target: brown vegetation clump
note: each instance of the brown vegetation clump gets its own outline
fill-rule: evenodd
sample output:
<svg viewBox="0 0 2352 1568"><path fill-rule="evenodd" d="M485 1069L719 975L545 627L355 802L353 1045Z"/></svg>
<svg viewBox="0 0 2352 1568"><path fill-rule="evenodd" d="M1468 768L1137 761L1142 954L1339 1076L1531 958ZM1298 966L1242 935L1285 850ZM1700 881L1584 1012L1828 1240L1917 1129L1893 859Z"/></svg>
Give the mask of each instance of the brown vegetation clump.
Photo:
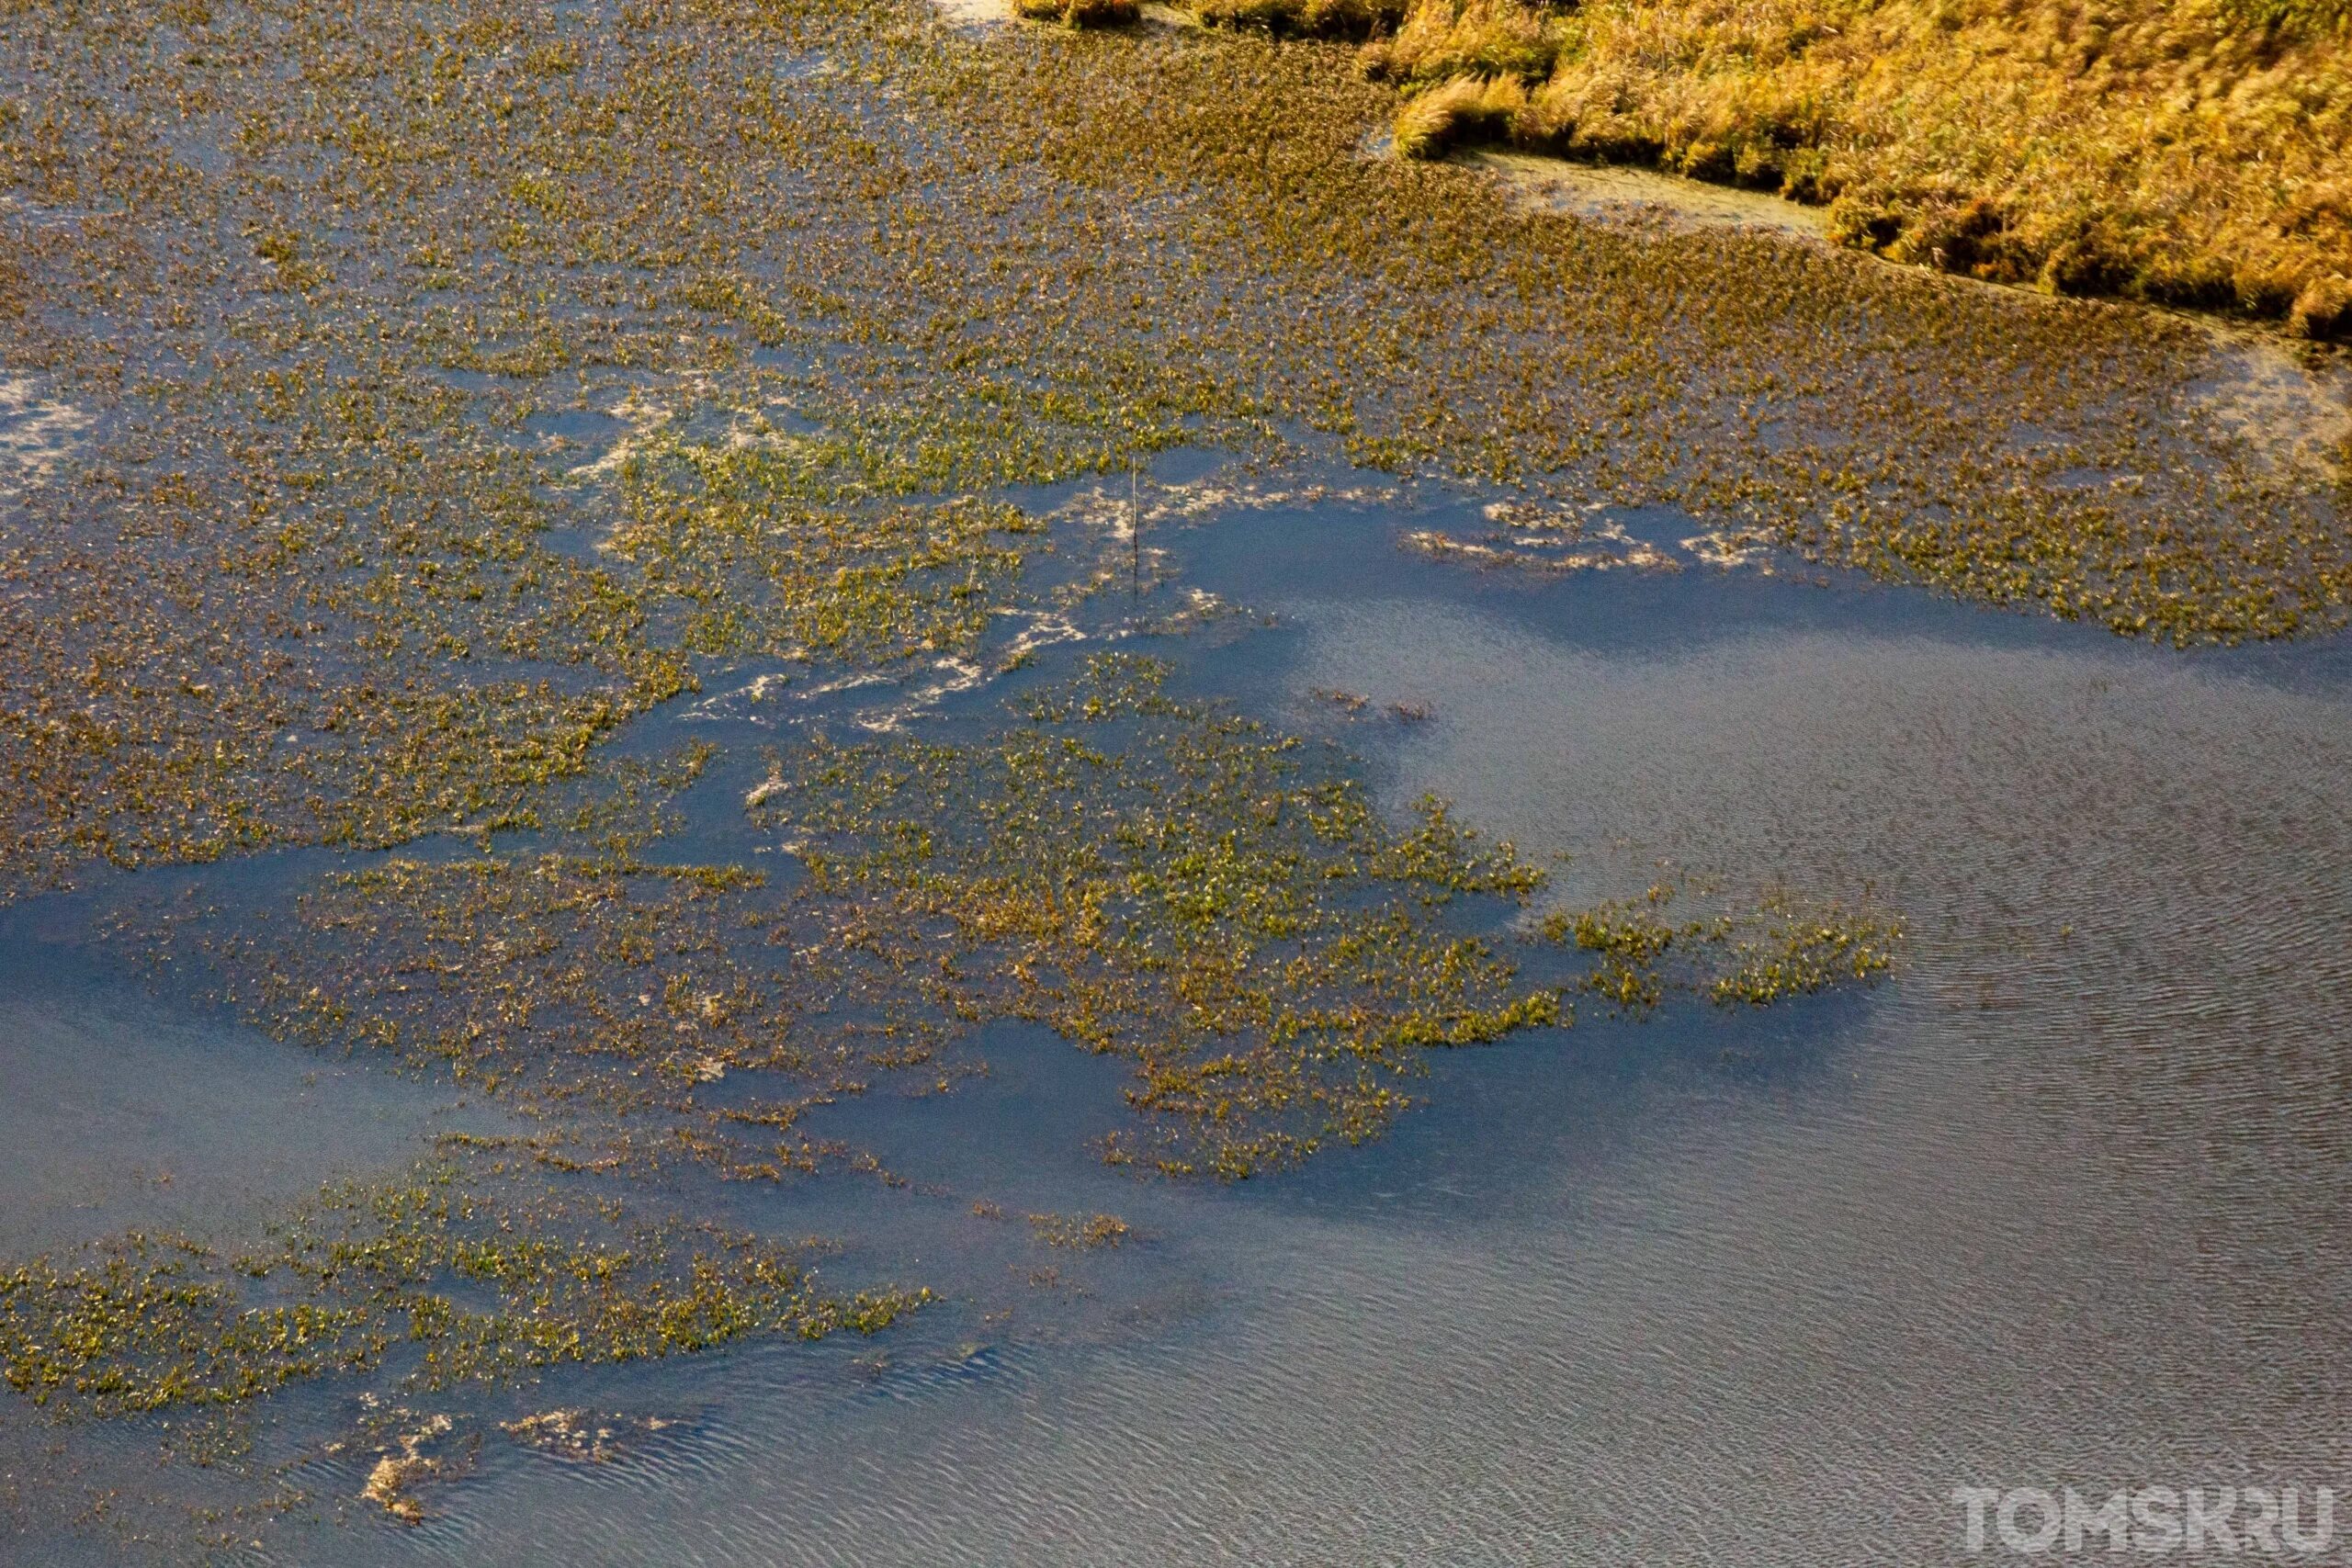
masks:
<svg viewBox="0 0 2352 1568"><path fill-rule="evenodd" d="M1140 11L1139 0L1012 0L1015 13L1025 19L1057 22L1074 28L1130 24L1139 18Z"/></svg>
<svg viewBox="0 0 2352 1568"><path fill-rule="evenodd" d="M1408 0L1199 0L1191 7L1201 22L1215 27L1262 29L1278 35L1348 39L1368 39L1396 30L1408 15Z"/></svg>
<svg viewBox="0 0 2352 1568"><path fill-rule="evenodd" d="M1734 6L1713 0L1604 0L1582 6L1523 6L1516 0L1425 0L1363 54L1366 71L1411 93L1397 119L1396 150L1429 158L1470 137L1578 157L1633 162L1827 205L1838 237L1886 256L1992 280L2255 313L2313 338L2352 331L2352 75L2345 6L2199 0L2166 6L1975 0L1772 0Z"/></svg>

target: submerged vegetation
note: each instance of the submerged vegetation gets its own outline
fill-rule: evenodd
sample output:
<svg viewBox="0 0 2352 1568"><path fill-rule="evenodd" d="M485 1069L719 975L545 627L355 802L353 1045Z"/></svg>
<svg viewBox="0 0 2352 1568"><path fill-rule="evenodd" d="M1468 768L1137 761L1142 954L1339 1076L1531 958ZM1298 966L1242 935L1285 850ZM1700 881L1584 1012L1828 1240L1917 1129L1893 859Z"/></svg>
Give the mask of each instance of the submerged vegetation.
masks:
<svg viewBox="0 0 2352 1568"><path fill-rule="evenodd" d="M982 1026L1028 1021L1126 1068L1126 1116L1100 1152L1134 1169L1240 1179L1382 1131L1431 1051L1566 1023L1577 997L1765 1002L1883 971L1892 926L1795 902L1692 919L1603 908L1533 942L1510 931L1543 874L1432 802L1391 821L1347 755L1185 691L1167 664L1116 655L1030 676L1012 712L863 738L787 729L743 818L688 839L684 793L758 766L740 729L650 762L615 755L718 681L810 693L1021 667L1000 629L1067 614L1071 639L1150 626L1139 506L1124 513L1129 623L1086 619L1107 529L1054 497L1184 446L1224 455L1293 499L1379 470L1487 508L1490 535L1409 534L1407 547L1549 574L1671 566L1622 520L1666 507L1734 539L2181 644L2336 627L2352 606L2352 547L2337 494L2195 420L2210 345L2181 323L2091 308L2035 307L1734 234L1638 234L1521 209L1465 171L1363 154L1396 102L1339 47L1200 29L951 28L912 0L391 0L357 8L307 0L17 0L0 31L0 386L36 449L0 452L0 901L126 868L247 859L240 875L129 884L118 926L180 973L208 961L236 1007L285 1037L431 1072L533 1119L525 1134L462 1138L414 1177L330 1191L254 1251L147 1236L0 1272L0 1374L50 1411L108 1416L230 1404L330 1374L413 1387L887 1323L922 1293L823 1294L799 1245L618 1207L609 1191L845 1172L903 1185L820 1114L876 1088L946 1094L977 1072ZM1471 91L1537 100L1571 63L1559 17L1481 12L1521 42L1473 58L1391 0L1216 0L1208 20L1379 44L1422 117ZM418 1427L379 1435L378 1503L400 1517L441 1461ZM1116 1216L1030 1214L1039 1246L1109 1252L1130 1238Z"/></svg>
<svg viewBox="0 0 2352 1568"><path fill-rule="evenodd" d="M1084 1218L1040 1213L1027 1216L1034 1235L1039 1243L1051 1247L1090 1249L1121 1247L1132 1235L1131 1226L1115 1216L1100 1213Z"/></svg>
<svg viewBox="0 0 2352 1568"><path fill-rule="evenodd" d="M1572 931L1595 967L1566 981L1525 978L1496 921L1543 888L1543 872L1461 825L1433 799L1401 830L1375 810L1349 757L1214 704L1171 695L1168 665L1135 655L1096 654L1077 675L1017 698L1006 723L972 739L897 737L779 750L747 810L797 863L790 877L653 858L703 753L620 771L610 808L576 807L572 846L432 861L400 858L331 876L288 906L174 908L164 929L198 936L249 1015L284 1036L387 1052L545 1116L549 1132L521 1145L539 1167L643 1172L695 1164L731 1179L773 1180L838 1168L891 1178L866 1154L813 1133L812 1112L888 1083L911 1093L949 1092L976 1068L967 1037L994 1020L1042 1023L1076 1047L1133 1064L1126 1100L1136 1121L1102 1145L1111 1162L1238 1179L1376 1134L1404 1109L1423 1053L1566 1022L1577 988L1630 1000L1628 973L1655 1004L1663 948L1711 959L1705 995L1759 1003L1883 973L1898 936L1891 927L1772 897L1670 932L1645 955L1610 934L1638 930L1611 907L1579 917ZM167 934L163 954L186 957L187 942Z"/></svg>
<svg viewBox="0 0 2352 1568"><path fill-rule="evenodd" d="M1449 927L1448 907L1471 895L1522 899L1541 874L1459 826L1434 802L1407 833L1385 824L1341 759L1223 708L1169 697L1160 663L1099 655L1080 678L1033 694L1012 727L970 743L896 739L782 753L751 808L754 820L786 835L802 873L783 887L736 865L673 865L642 858L643 837L608 837L601 851L392 863L334 876L284 912L227 909L203 927L239 1000L282 1034L380 1048L565 1118L594 1110L621 1119L574 1132L592 1146L541 1145L542 1163L641 1167L697 1160L741 1179L857 1164L854 1151L808 1135L807 1111L885 1080L937 1092L962 1077L956 1039L990 1018L1041 1021L1083 1049L1131 1057L1142 1134L1114 1136L1110 1157L1236 1177L1375 1132L1408 1102L1398 1088L1423 1047L1482 1043L1564 1016L1555 989L1516 982L1513 965L1485 939ZM757 1089L710 1089L738 1073Z"/></svg>
<svg viewBox="0 0 2352 1568"><path fill-rule="evenodd" d="M7 784L0 886L19 894L99 862L202 861L290 842L370 847L531 823L538 801L632 721L696 688L719 660L765 655L880 675L964 648L1023 593L1040 540L1001 496L1199 445L1300 468L1347 461L1503 493L1683 511L1839 563L2177 642L2277 636L2340 625L2352 594L2352 549L2330 490L2267 468L2194 418L2206 342L2179 324L1966 297L1734 235L1628 235L1513 209L1472 175L1358 155L1393 98L1347 72L1336 48L1158 28L1108 39L1050 28L958 35L906 1L658 0L625 5L30 3L0 39L0 374L42 446L0 475L0 772ZM2177 96L2200 95L2253 49L2268 73L2181 113L2181 135L2118 138L2176 167L2219 171L2201 126L2278 152L2245 197L2303 204L2274 243L2147 196L2144 210L2247 272L2217 282L2161 246L2129 265L2158 294L2222 287L2325 324L2333 186L2298 173L2338 131L2324 17L2231 20ZM1766 177L1763 148L1904 246L2007 274L2141 231L2034 227L2073 200L2038 163L2014 213L1962 183L1925 203L1804 158L1812 130L1776 120L1778 54L1745 41L1733 28L1694 70L1729 107L1675 117L1658 156ZM1385 37L1382 70L1412 82L1526 82L1531 106L1610 49L1608 13L1520 15L1485 7L1444 21L1504 41L1447 43L1427 9ZM2084 15L2034 47L2082 55L2086 84L2165 42ZM1863 18L1941 50L2003 26L1961 7L1951 28L1891 6ZM1400 22L1381 7L1336 4L1259 19L1352 37ZM1858 28L1837 24L1790 53L1836 75ZM1623 114L1677 101L1632 83ZM1617 122L1579 109L1570 141Z"/></svg>
<svg viewBox="0 0 2352 1568"><path fill-rule="evenodd" d="M1423 1047L1487 1043L1519 1028L1561 1021L1556 995L1525 986L1487 942L1447 928L1446 907L1467 895L1522 898L1541 879L1504 845L1487 846L1431 801L1411 832L1389 829L1351 778L1305 745L1231 712L1168 696L1165 668L1150 660L1098 655L1080 681L1038 694L1023 705L1028 722L981 746L899 739L819 750L763 791L758 815L789 835L816 908L831 912L834 946L907 976L953 1018L1010 1017L1044 1023L1084 1049L1134 1058L1138 1080L1126 1096L1149 1130L1143 1143L1114 1137L1111 1157L1236 1177L1377 1131L1407 1102L1395 1086Z"/></svg>

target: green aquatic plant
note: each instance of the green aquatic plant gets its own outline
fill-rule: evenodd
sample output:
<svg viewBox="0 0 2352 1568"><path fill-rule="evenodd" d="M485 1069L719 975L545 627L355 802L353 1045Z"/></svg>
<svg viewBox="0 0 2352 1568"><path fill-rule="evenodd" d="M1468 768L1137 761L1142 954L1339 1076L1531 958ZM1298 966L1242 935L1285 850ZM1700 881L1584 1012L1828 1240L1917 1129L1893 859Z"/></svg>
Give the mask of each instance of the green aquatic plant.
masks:
<svg viewBox="0 0 2352 1568"><path fill-rule="evenodd" d="M260 1248L231 1255L189 1241L132 1235L98 1246L87 1259L37 1259L0 1271L0 1378L36 1404L60 1413L112 1416L249 1401L296 1380L401 1370L409 1387L438 1388L565 1362L615 1362L705 1350L758 1332L815 1338L841 1329L874 1333L930 1299L928 1292L887 1290L835 1297L819 1291L808 1265L812 1251L685 1221L631 1222L620 1207L487 1166L469 1168L445 1157L396 1180L333 1186L281 1221Z"/></svg>
<svg viewBox="0 0 2352 1568"><path fill-rule="evenodd" d="M1627 234L1515 207L1476 175L1360 155L1396 100L1327 48L1141 28L1114 45L1046 28L955 36L880 0L834 6L658 0L598 31L559 6L212 4L198 23L148 0L99 8L30 0L0 39L0 175L11 240L0 265L0 398L38 400L72 435L1 467L0 895L56 884L93 862L205 861L284 844L397 845L431 833L522 824L617 734L732 657L806 654L859 671L965 646L1046 547L997 494L1118 470L1181 444L1225 447L1271 466L1347 458L1507 493L1682 510L1840 565L2177 642L2287 636L2342 623L2352 553L2331 496L2212 435L2192 387L2207 349L2178 323L2085 311L2034 311L1731 236ZM1286 30L1390 33L1383 70L1442 108L1449 81L1518 82L1538 49L1581 60L1555 22L1529 36L1500 7L1463 7L1423 51L1399 12L1345 5L1235 7L1214 17ZM2294 297L2307 330L2329 331L2344 291L2322 276ZM1932 241L1950 256L1995 243L1959 208Z"/></svg>
<svg viewBox="0 0 2352 1568"><path fill-rule="evenodd" d="M1905 939L1901 922L1851 912L1834 903L1807 906L1782 894L1768 897L1748 924L1749 933L1733 940L1727 960L1706 983L1709 998L1722 1004L1767 1005L1791 996L1812 994L1842 983L1872 981L1891 970Z"/></svg>
<svg viewBox="0 0 2352 1568"><path fill-rule="evenodd" d="M958 1039L989 1018L1038 1021L1084 1049L1131 1058L1139 1131L1113 1140L1113 1157L1236 1177L1375 1134L1409 1101L1401 1089L1427 1047L1481 1043L1565 1018L1555 990L1518 984L1510 958L1456 918L1466 899L1524 900L1542 875L1429 801L1402 830L1374 811L1347 759L1218 706L1175 699L1159 661L1110 654L1022 699L1008 726L967 743L899 738L781 753L749 809L793 852L799 874L781 886L741 865L670 863L647 857L707 754L616 766L611 788L550 818L591 836L576 847L428 861L397 858L328 876L281 910L175 909L164 953L198 935L240 1006L282 1036L387 1052L556 1119L568 1134L528 1151L546 1166L640 1170L692 1160L742 1179L877 1164L803 1127L808 1111L884 1081L937 1092L976 1069Z"/></svg>
<svg viewBox="0 0 2352 1568"><path fill-rule="evenodd" d="M1591 954L1591 966L1578 982L1580 987L1636 1016L1656 1010L1670 993L1697 995L1721 1006L1761 1006L1849 983L1871 983L1891 971L1905 937L1900 919L1849 908L1835 900L1804 900L1781 888L1769 889L1752 904L1725 908L1720 896L1697 889L1706 912L1676 919L1671 909L1679 897L1690 903L1688 886L1660 881L1638 899L1606 902L1588 909L1548 915L1539 930L1544 940Z"/></svg>
<svg viewBox="0 0 2352 1568"><path fill-rule="evenodd" d="M1522 904L1542 889L1544 874L1428 800L1400 827L1374 808L1351 758L1219 705L1174 696L1164 662L1104 653L1016 700L1000 726L962 740L900 736L777 750L747 810L797 863L781 880L735 863L679 863L654 857L711 751L600 763L605 781L547 813L556 839L537 849L426 861L401 856L326 875L285 907L172 908L160 953L178 954L196 935L248 1014L280 1035L331 1048L366 1047L490 1092L549 1122L547 1134L500 1145L543 1167L644 1174L692 1163L733 1179L771 1180L837 1168L898 1180L870 1155L819 1134L814 1112L882 1085L936 1094L983 1069L971 1032L992 1020L1039 1022L1080 1048L1132 1063L1126 1099L1138 1124L1111 1135L1105 1155L1175 1173L1242 1177L1378 1134L1406 1106L1424 1053L1569 1021L1560 984L1531 984L1478 908ZM1642 1011L1678 989L1758 1004L1883 972L1901 935L1894 922L1773 892L1755 904L1682 917L1666 883L1643 900L1550 916L1541 934L1589 960L1567 986Z"/></svg>
<svg viewBox="0 0 2352 1568"><path fill-rule="evenodd" d="M970 651L1017 581L1023 558L1013 543L1037 527L1014 508L967 501L924 508L900 506L879 512L813 508L798 499L812 486L809 456L792 446L691 445L671 441L634 453L624 470L625 514L608 541L611 552L642 570L649 603L674 602L686 612L677 636L687 649L706 656L763 652L871 668L921 656Z"/></svg>
<svg viewBox="0 0 2352 1568"><path fill-rule="evenodd" d="M782 757L753 813L786 838L808 878L798 902L880 973L905 976L950 1017L1040 1021L1084 1049L1134 1059L1137 1080L1126 1094L1146 1134L1114 1138L1112 1157L1235 1178L1305 1157L1333 1137L1355 1142L1380 1130L1408 1102L1397 1087L1427 1047L1481 1043L1563 1018L1555 993L1517 984L1512 965L1487 941L1450 927L1449 908L1472 896L1523 899L1542 880L1504 844L1488 845L1431 800L1408 831L1388 827L1338 761L1230 711L1170 696L1166 666L1149 659L1098 654L1079 678L1024 698L1022 723L977 744L888 739Z"/></svg>
<svg viewBox="0 0 2352 1568"><path fill-rule="evenodd" d="M1088 1216L1073 1216L1047 1213L1033 1213L1027 1217L1034 1237L1040 1243L1050 1247L1088 1250L1120 1247L1134 1235L1130 1226L1117 1216L1100 1213Z"/></svg>

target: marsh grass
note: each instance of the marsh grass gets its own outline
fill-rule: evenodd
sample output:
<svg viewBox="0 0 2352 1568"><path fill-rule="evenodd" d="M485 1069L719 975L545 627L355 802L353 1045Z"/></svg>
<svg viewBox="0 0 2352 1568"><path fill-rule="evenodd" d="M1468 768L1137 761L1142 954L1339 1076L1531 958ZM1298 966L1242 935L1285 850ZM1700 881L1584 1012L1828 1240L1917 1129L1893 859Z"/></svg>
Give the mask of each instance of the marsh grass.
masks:
<svg viewBox="0 0 2352 1568"><path fill-rule="evenodd" d="M1188 7L1200 21L1211 27L1262 30L1279 36L1368 39L1395 29L1407 17L1407 0L1198 0Z"/></svg>
<svg viewBox="0 0 2352 1568"><path fill-rule="evenodd" d="M1408 156L1435 157L1464 139L1662 169L1827 205L1834 235L1893 259L2064 293L2097 293L2251 313L2314 339L2352 333L2352 40L2335 1L2200 0L2177 5L1990 4L1990 0L1905 0L1834 6L1693 3L1527 6L1513 0L1428 0L1363 52L1363 68L1413 94L1397 115L1396 147Z"/></svg>
<svg viewBox="0 0 2352 1568"><path fill-rule="evenodd" d="M1012 0L1014 14L1026 19L1058 23L1073 28L1132 24L1140 18L1142 12L1139 0Z"/></svg>

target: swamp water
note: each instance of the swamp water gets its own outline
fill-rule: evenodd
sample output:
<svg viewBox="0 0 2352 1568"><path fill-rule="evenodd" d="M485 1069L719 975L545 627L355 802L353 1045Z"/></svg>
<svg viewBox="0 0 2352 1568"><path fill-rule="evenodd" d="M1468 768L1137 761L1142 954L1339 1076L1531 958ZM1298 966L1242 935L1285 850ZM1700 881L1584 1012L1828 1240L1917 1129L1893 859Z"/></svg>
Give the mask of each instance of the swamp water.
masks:
<svg viewBox="0 0 2352 1568"><path fill-rule="evenodd" d="M1686 866L1759 866L1814 886L1867 880L1910 920L1905 964L1883 985L1724 1018L1694 1004L1625 1021L1589 1003L1576 1028L1446 1055L1386 1140L1238 1188L1135 1179L1102 1168L1087 1144L1119 1122L1121 1071L1039 1033L999 1028L987 1078L946 1098L872 1097L837 1122L914 1187L729 1195L740 1219L862 1235L897 1268L965 1280L968 1295L867 1344L757 1347L627 1371L548 1374L538 1402L659 1414L675 1429L603 1464L494 1450L410 1529L363 1517L281 1533L254 1561L373 1563L1927 1562L1958 1559L1957 1484L2324 1482L2349 1461L2341 1342L2352 1324L2343 1007L2352 978L2352 695L2340 647L2189 657L1882 591L1708 571L1529 581L1415 558L1387 511L1326 507L1167 533L1170 570L1254 614L1246 631L1167 645L1181 676L1371 756L1391 810L1432 789L1539 860L1565 852L1549 900L1610 893L1668 850ZM141 1003L28 999L12 1013L10 1047L52 1076L71 1052L91 1134L134 1167L206 1168L264 1107L274 1160L317 1163L326 1124L344 1160L384 1163L413 1091L270 1077L266 1046L222 1032L205 1058ZM932 1190L988 1191L1014 1210L1118 1213L1136 1239L1055 1269L978 1245ZM79 1184L88 1145L24 1135L8 1168L10 1210L38 1214L51 1184ZM1316 692L1369 698L1352 716Z"/></svg>
<svg viewBox="0 0 2352 1568"><path fill-rule="evenodd" d="M1936 280L1768 231L1783 217L1637 177L1426 167L1370 153L1396 106L1336 49L1162 26L1087 35L896 1L26 8L0 36L0 745L13 844L0 883L0 1563L1927 1563L1965 1561L1954 1487L2350 1486L2352 1044L2352 543L2340 487L2342 367L2137 311Z"/></svg>

